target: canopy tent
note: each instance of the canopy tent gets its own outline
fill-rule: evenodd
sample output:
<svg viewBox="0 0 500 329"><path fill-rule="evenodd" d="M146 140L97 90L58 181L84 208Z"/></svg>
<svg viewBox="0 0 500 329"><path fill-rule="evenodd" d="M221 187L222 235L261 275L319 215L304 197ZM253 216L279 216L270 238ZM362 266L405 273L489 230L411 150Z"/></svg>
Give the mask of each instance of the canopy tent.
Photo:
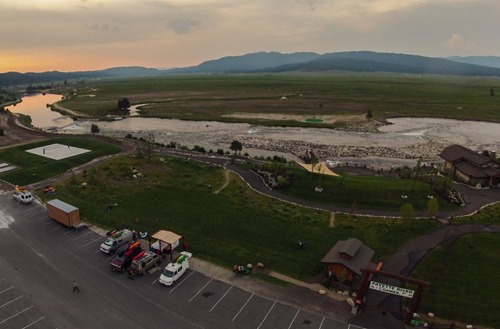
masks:
<svg viewBox="0 0 500 329"><path fill-rule="evenodd" d="M173 256L172 257L173 251L179 244L183 237L175 233L168 231L164 230L160 230L150 236L149 242L150 246L150 249L156 249L161 252L165 251L170 252L170 257L172 262ZM158 240L151 246L151 238ZM166 246L162 249L162 241Z"/></svg>

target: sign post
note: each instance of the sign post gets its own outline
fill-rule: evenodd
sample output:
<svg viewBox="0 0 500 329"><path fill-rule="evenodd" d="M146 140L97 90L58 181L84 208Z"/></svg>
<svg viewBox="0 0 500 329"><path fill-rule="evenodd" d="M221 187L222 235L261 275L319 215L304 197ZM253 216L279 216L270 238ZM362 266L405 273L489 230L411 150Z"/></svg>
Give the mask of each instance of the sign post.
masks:
<svg viewBox="0 0 500 329"><path fill-rule="evenodd" d="M363 274L362 282L359 291L358 300L361 304L368 288L386 293L392 294L412 299L412 304L408 313L405 319L405 324L410 324L413 313L416 313L420 304L423 288L429 288L430 284L425 281L419 280L393 273L380 271L381 268L373 269L363 268L365 269L360 269ZM375 274L392 278L405 282L416 284L418 286L416 291L374 281L371 281L371 277Z"/></svg>

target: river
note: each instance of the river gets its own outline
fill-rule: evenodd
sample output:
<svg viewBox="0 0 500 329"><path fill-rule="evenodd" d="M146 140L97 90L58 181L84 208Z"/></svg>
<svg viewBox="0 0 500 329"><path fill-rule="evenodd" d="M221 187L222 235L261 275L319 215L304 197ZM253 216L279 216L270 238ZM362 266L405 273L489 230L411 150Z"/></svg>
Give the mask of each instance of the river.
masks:
<svg viewBox="0 0 500 329"><path fill-rule="evenodd" d="M207 149L229 151L229 146L234 139L242 142L244 146L243 152L247 152L252 156L271 156L276 155L296 160L300 149L320 147L319 152L324 152L322 158L347 162L352 161L369 163L381 167L404 164L409 165L416 163L418 157L426 161L437 161L441 148L453 144L460 144L479 152L486 150L500 152L500 124L484 122L429 118L397 118L388 120L393 124L379 128L380 133L346 131L318 128L271 127L237 123L225 123L213 121L189 121L132 117L117 121L99 122L83 120L75 121L50 110L45 105L62 99L57 95L35 95L24 97L22 103L8 107L10 111L30 115L34 126L44 130L62 133L89 133L91 124L96 123L100 129L100 134L116 137L123 137L128 134L137 137L143 137L152 133L156 142L167 144L173 141L189 147L197 145ZM402 156L395 151L404 151Z"/></svg>

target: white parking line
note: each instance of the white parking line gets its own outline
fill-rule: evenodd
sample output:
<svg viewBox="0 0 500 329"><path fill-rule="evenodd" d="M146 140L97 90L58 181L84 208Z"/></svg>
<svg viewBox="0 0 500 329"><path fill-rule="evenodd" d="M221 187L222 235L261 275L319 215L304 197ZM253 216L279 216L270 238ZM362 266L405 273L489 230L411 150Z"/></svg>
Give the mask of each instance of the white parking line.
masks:
<svg viewBox="0 0 500 329"><path fill-rule="evenodd" d="M13 288L14 288L14 286L10 286L12 287L7 288L2 291L0 291L0 294Z"/></svg>
<svg viewBox="0 0 500 329"><path fill-rule="evenodd" d="M46 317L44 316L42 317L26 326L20 329L25 329L42 320Z"/></svg>
<svg viewBox="0 0 500 329"><path fill-rule="evenodd" d="M101 237L98 238L90 242L88 242L88 243L83 245L84 247L89 245L101 239Z"/></svg>
<svg viewBox="0 0 500 329"><path fill-rule="evenodd" d="M257 328L258 329L260 328L270 313L274 307L277 301L275 301L265 316L260 324Z"/></svg>
<svg viewBox="0 0 500 329"><path fill-rule="evenodd" d="M4 280L6 280L6 278L2 278L1 277L0 282Z"/></svg>
<svg viewBox="0 0 500 329"><path fill-rule="evenodd" d="M99 248L98 250L93 253L96 254L100 252L102 252Z"/></svg>
<svg viewBox="0 0 500 329"><path fill-rule="evenodd" d="M191 298L188 302L188 303L192 301L207 285L214 279L212 277L197 293L193 296Z"/></svg>
<svg viewBox="0 0 500 329"><path fill-rule="evenodd" d="M25 312L34 307L32 304L31 306L7 318L0 322L0 324L2 324L15 317L18 315L19 315Z"/></svg>
<svg viewBox="0 0 500 329"><path fill-rule="evenodd" d="M210 313L219 303L227 294L233 287L234 286L230 286L230 287L226 292L217 302L209 311Z"/></svg>
<svg viewBox="0 0 500 329"><path fill-rule="evenodd" d="M8 302L7 302L2 305L0 305L0 309L1 308L13 302L14 302L19 299L23 297L23 295L22 295L18 297Z"/></svg>
<svg viewBox="0 0 500 329"><path fill-rule="evenodd" d="M77 237L71 240L74 241L75 241L89 234L93 233L94 232L90 231Z"/></svg>
<svg viewBox="0 0 500 329"><path fill-rule="evenodd" d="M325 320L325 317L323 317L323 318L318 329L321 329Z"/></svg>
<svg viewBox="0 0 500 329"><path fill-rule="evenodd" d="M295 320L299 313L300 309L298 309L288 328L289 329L291 328Z"/></svg>
<svg viewBox="0 0 500 329"><path fill-rule="evenodd" d="M250 300L254 295L253 292L252 294L245 303L240 309L237 314L233 317L232 321L234 321L236 318L240 313L243 309L248 303Z"/></svg>
<svg viewBox="0 0 500 329"><path fill-rule="evenodd" d="M151 283L152 284L154 284L159 281L159 277Z"/></svg>
<svg viewBox="0 0 500 329"><path fill-rule="evenodd" d="M73 231L66 231L66 232L62 234L64 236L72 232Z"/></svg>
<svg viewBox="0 0 500 329"><path fill-rule="evenodd" d="M178 282L175 287L174 287L168 292L171 293L184 282L193 274L194 274L194 271L191 271L188 276L186 276L183 280Z"/></svg>
<svg viewBox="0 0 500 329"><path fill-rule="evenodd" d="M355 325L349 324L349 325L348 329L352 329L350 328L357 329L366 329L368 328L360 327Z"/></svg>

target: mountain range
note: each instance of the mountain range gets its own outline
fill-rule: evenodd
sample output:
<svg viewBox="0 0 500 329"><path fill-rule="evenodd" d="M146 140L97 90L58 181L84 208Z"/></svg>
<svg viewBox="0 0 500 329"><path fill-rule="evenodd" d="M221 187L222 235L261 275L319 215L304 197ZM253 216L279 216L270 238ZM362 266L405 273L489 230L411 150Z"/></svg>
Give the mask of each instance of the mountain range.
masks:
<svg viewBox="0 0 500 329"><path fill-rule="evenodd" d="M117 67L96 71L62 72L56 71L36 73L24 73L14 72L0 73L0 86L39 84L59 81L103 78L149 76L158 76L178 74L270 73L293 72L314 72L337 71L370 72L383 72L417 74L432 74L474 76L500 76L500 57L488 56L451 57L443 58L427 57L414 55L365 51L351 51L320 54L309 52L299 52L287 54L276 52L264 52L252 53L239 56L230 56L204 62L198 65L189 67L162 70L137 66L125 67Z"/></svg>

